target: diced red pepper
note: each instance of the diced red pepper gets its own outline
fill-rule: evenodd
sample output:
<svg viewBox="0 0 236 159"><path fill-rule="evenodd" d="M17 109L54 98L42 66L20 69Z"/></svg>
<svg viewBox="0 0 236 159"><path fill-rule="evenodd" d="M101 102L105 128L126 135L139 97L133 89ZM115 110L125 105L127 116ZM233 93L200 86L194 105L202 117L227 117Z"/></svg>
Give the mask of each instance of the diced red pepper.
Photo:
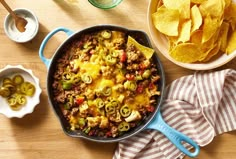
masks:
<svg viewBox="0 0 236 159"><path fill-rule="evenodd" d="M84 102L84 97L79 97L77 98L76 99L76 104L80 105L81 104Z"/></svg>
<svg viewBox="0 0 236 159"><path fill-rule="evenodd" d="M93 136L95 134L95 130L91 130L88 134L89 136Z"/></svg>
<svg viewBox="0 0 236 159"><path fill-rule="evenodd" d="M154 112L155 108L154 106L150 105L147 107L148 112Z"/></svg>
<svg viewBox="0 0 236 159"><path fill-rule="evenodd" d="M107 131L109 132L106 132L106 136L108 137L112 136L112 135L111 131Z"/></svg>
<svg viewBox="0 0 236 159"><path fill-rule="evenodd" d="M147 67L144 63L140 63L139 66L140 71L141 70L145 70Z"/></svg>
<svg viewBox="0 0 236 159"><path fill-rule="evenodd" d="M126 53L127 52L123 51L120 57L120 62L122 62L122 63L126 61L127 57Z"/></svg>
<svg viewBox="0 0 236 159"><path fill-rule="evenodd" d="M129 74L129 73L125 75L126 79L129 80L134 80L135 78L136 77L132 74Z"/></svg>
<svg viewBox="0 0 236 159"><path fill-rule="evenodd" d="M140 83L137 87L136 91L138 92L136 93L142 93L144 89L144 86L141 84Z"/></svg>
<svg viewBox="0 0 236 159"><path fill-rule="evenodd" d="M149 85L149 89L151 89L151 90L155 88L155 84L154 83L150 83Z"/></svg>

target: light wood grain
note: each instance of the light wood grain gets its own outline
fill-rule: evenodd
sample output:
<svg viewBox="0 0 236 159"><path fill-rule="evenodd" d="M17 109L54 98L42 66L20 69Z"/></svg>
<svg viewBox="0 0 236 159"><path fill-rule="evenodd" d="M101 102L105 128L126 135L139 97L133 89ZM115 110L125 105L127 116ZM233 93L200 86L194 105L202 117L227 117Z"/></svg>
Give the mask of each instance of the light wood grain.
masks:
<svg viewBox="0 0 236 159"><path fill-rule="evenodd" d="M3 25L5 16L9 13L0 5L0 69L8 64L15 65L20 64L29 69L32 69L34 74L40 79L40 85L43 91L41 97L41 102L32 114L28 115L21 119L9 119L0 114L0 159L90 159L111 159L114 151L116 147L116 143L106 144L102 144L69 137L64 134L57 118L49 104L46 88L47 69L38 56L38 49L44 37L52 30L60 26L66 27L74 31L98 24L114 24L126 27L132 29L142 30L149 34L146 20L148 4L148 0L124 0L119 6L114 9L108 10L101 10L94 7L85 0L42 0L38 1L22 0L7 0L7 3L13 8L27 8L33 11L38 17L40 24L40 30L36 37L30 42L22 44L15 43L8 38L4 32ZM217 137L208 145L202 148L200 154L197 158L202 159L233 159L236 154L236 132L230 132ZM173 64L159 54L165 69L166 77L168 83L182 76L191 74L195 71L184 69ZM51 39L47 45L44 53L46 57L51 58L57 47L65 40L66 35L59 33ZM217 69L231 68L236 69L235 59L226 65Z"/></svg>

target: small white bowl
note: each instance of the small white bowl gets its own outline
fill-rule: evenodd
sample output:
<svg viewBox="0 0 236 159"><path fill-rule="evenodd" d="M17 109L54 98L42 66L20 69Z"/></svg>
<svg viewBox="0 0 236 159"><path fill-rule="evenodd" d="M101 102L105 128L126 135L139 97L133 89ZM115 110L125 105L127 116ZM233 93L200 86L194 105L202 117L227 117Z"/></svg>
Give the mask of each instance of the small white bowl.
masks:
<svg viewBox="0 0 236 159"><path fill-rule="evenodd" d="M227 63L232 60L236 57L236 50L234 51L229 55L226 54L226 53L219 55L221 56L213 57L210 61L203 63L186 63L180 62L171 57L169 53L169 44L167 39L165 35L159 32L155 27L152 20L152 15L155 11L156 13L157 6L160 2L160 0L150 0L149 3L147 16L148 26L149 31L154 44L160 52L161 53L169 60L177 65L181 66L181 67L193 70L208 70L216 68L221 66Z"/></svg>
<svg viewBox="0 0 236 159"><path fill-rule="evenodd" d="M18 110L15 110L11 109L6 100L7 99L1 96L0 97L0 102L1 104L0 109L0 113L4 115L9 118L15 117L20 118L21 118L27 114L28 114L32 113L36 105L38 105L40 102L40 95L42 91L39 85L39 79L33 75L32 70L26 69L23 66L19 65L15 66L7 65L6 67L0 70L0 77L1 81L0 82L0 86L2 86L2 79L5 77L12 78L14 75L19 74L23 77L25 81L27 81L31 83L35 86L35 92L33 96L32 97L26 96L27 100L27 103Z"/></svg>
<svg viewBox="0 0 236 159"><path fill-rule="evenodd" d="M15 25L15 22L13 18L10 14L7 15L4 22L4 28L5 32L10 39L18 43L23 43L27 42L31 40L37 35L39 28L39 23L36 15L31 11L27 9L23 8L18 8L20 9L15 9L14 12L19 16L26 19L28 22L25 28L27 29L23 32L18 31L18 30Z"/></svg>

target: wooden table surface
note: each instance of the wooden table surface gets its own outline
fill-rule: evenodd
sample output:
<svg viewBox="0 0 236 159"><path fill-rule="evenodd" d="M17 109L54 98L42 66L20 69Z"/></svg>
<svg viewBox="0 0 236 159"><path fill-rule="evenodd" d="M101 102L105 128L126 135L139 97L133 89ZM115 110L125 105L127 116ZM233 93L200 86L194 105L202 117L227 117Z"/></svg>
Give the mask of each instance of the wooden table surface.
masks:
<svg viewBox="0 0 236 159"><path fill-rule="evenodd" d="M66 27L74 31L77 31L83 28L99 24L115 24L129 28L142 30L149 34L146 17L147 17L148 0L125 0L116 8L109 10L101 10L90 5L87 0L41 0L37 1L27 0L5 0L13 8L27 8L33 11L37 16L40 23L40 28L36 37L30 42L22 44L16 43L10 40L5 34L3 26L5 16L9 13L0 4L0 69L8 64L15 65L22 64L25 68L32 69L33 73L40 79L40 85L43 91L41 95L41 101L32 114L27 115L23 118L19 119L17 118L9 119L0 114L0 159L111 159L116 147L116 143L108 144L102 144L73 138L66 136L62 130L58 120L48 102L48 98L46 88L47 69L38 56L39 47L44 37L52 30L60 26ZM197 158L202 159L233 159L236 155L236 131L215 137L213 141L208 145L202 148L200 153ZM168 83L184 75L188 75L194 73L194 71L188 70L175 65L159 54L165 69L167 82ZM45 56L49 58L52 56L58 46L64 41L67 36L63 33L59 33L50 40L45 49ZM231 68L236 69L236 64L235 59L229 63L222 67L217 69Z"/></svg>

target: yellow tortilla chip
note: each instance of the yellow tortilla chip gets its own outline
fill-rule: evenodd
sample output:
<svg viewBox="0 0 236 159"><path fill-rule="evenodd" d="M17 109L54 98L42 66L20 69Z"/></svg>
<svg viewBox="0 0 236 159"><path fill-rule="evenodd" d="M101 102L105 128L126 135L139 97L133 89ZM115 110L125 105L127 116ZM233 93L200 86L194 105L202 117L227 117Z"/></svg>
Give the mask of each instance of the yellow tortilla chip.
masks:
<svg viewBox="0 0 236 159"><path fill-rule="evenodd" d="M231 5L232 1L233 0L224 0L225 4L225 8L229 7Z"/></svg>
<svg viewBox="0 0 236 159"><path fill-rule="evenodd" d="M221 26L219 35L220 49L222 52L226 52L227 42L228 42L227 38L229 29L229 23L225 22L223 22Z"/></svg>
<svg viewBox="0 0 236 159"><path fill-rule="evenodd" d="M166 8L170 9L179 10L180 14L180 16L182 19L186 19L190 18L190 0L163 0L163 3Z"/></svg>
<svg viewBox="0 0 236 159"><path fill-rule="evenodd" d="M218 43L219 44L214 44L216 45L207 51L208 52L201 54L203 55L201 59L199 59L199 61L206 62L210 60L213 56L217 55L220 49L220 44Z"/></svg>
<svg viewBox="0 0 236 159"><path fill-rule="evenodd" d="M203 43L209 40L216 32L219 28L221 21L218 20L220 19L214 18L213 18L209 15L207 15L204 19L203 29L203 33L202 42Z"/></svg>
<svg viewBox="0 0 236 159"><path fill-rule="evenodd" d="M180 62L189 63L195 62L199 60L197 59L200 59L202 55L201 51L197 45L192 43L182 43L178 45L171 50L170 55L176 60Z"/></svg>
<svg viewBox="0 0 236 159"><path fill-rule="evenodd" d="M203 31L202 30L198 30L194 32L191 34L191 40L190 38L191 43L194 43L200 46L202 43L202 39Z"/></svg>
<svg viewBox="0 0 236 159"><path fill-rule="evenodd" d="M153 22L155 27L161 32L169 36L178 36L179 17L179 12L178 10L168 9L163 6L159 8L158 8L157 12L153 13L152 16Z"/></svg>
<svg viewBox="0 0 236 159"><path fill-rule="evenodd" d="M191 3L198 4L200 4L208 0L191 0Z"/></svg>
<svg viewBox="0 0 236 159"><path fill-rule="evenodd" d="M186 42L190 40L190 36L191 24L191 20L186 20L188 21L183 22L181 26L180 27L180 32L178 40L178 42Z"/></svg>
<svg viewBox="0 0 236 159"><path fill-rule="evenodd" d="M198 9L197 5L194 5L191 9L191 13L192 25L191 32L193 32L198 29L199 29L202 24L202 18L199 8Z"/></svg>
<svg viewBox="0 0 236 159"><path fill-rule="evenodd" d="M236 31L233 31L233 32L229 38L228 43L226 50L226 53L229 54L230 54L236 50Z"/></svg>
<svg viewBox="0 0 236 159"><path fill-rule="evenodd" d="M221 18L224 13L225 2L221 0L208 0L206 1L200 4L202 5L199 6L200 12L201 12L203 17L207 16L208 15L213 16L211 17Z"/></svg>
<svg viewBox="0 0 236 159"><path fill-rule="evenodd" d="M143 53L146 58L146 59L150 59L155 51L153 50L155 49L150 48L140 44L133 38L129 36L128 37L127 46L133 45L139 50Z"/></svg>

